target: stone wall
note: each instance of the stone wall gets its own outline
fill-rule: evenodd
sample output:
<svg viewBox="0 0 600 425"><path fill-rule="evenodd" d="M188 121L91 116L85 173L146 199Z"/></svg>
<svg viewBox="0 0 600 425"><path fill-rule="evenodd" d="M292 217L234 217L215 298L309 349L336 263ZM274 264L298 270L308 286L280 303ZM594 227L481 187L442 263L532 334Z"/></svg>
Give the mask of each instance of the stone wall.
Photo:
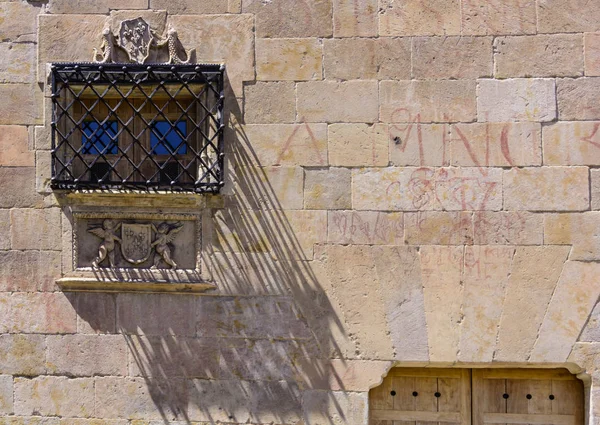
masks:
<svg viewBox="0 0 600 425"><path fill-rule="evenodd" d="M6 424L89 425L98 423L139 425L166 421L277 424L367 424L369 392L393 365L468 366L560 366L591 375L588 408L590 425L600 423L600 318L600 179L600 9L595 1L573 0L127 0L54 0L35 2L5 0L0 2L0 411ZM70 217L47 186L50 171L49 104L45 84L48 61L90 61L107 19L115 21L142 16L160 33L172 24L186 48L196 47L199 61L227 64L227 179L222 194L203 199L203 273L219 287L206 295L63 293L55 284L69 260Z"/></svg>

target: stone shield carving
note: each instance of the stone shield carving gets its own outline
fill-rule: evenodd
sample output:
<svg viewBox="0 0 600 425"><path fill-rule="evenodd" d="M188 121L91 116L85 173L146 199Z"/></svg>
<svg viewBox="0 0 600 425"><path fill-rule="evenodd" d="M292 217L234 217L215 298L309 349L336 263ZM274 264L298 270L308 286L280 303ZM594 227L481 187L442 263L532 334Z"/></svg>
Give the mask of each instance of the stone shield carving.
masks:
<svg viewBox="0 0 600 425"><path fill-rule="evenodd" d="M152 226L149 224L129 224L123 223L121 231L121 252L127 261L133 264L140 264L144 262L150 257L152 250Z"/></svg>
<svg viewBox="0 0 600 425"><path fill-rule="evenodd" d="M130 20L126 20L121 23L121 27L119 33L119 46L126 51L131 61L142 64L145 62L149 55L151 42L154 40L150 30L150 26L141 18L137 18Z"/></svg>

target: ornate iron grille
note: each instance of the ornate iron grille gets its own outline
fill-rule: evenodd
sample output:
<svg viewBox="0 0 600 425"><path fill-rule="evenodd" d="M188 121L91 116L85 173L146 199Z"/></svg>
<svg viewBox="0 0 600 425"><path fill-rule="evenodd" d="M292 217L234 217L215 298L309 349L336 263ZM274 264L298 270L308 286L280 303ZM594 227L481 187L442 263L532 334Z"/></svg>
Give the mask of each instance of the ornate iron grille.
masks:
<svg viewBox="0 0 600 425"><path fill-rule="evenodd" d="M121 64L52 64L52 187L56 189L132 189L207 192L218 192L223 185L223 77L224 67L219 65L143 65Z"/></svg>

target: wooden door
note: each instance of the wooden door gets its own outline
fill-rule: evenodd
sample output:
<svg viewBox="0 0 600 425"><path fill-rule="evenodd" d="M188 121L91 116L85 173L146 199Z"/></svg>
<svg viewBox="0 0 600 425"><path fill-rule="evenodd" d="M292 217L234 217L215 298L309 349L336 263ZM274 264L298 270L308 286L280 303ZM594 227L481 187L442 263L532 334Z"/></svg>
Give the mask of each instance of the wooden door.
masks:
<svg viewBox="0 0 600 425"><path fill-rule="evenodd" d="M371 425L448 425L452 424L471 425L471 418L470 369L454 369L396 368L391 371L380 386L371 390L369 400Z"/></svg>
<svg viewBox="0 0 600 425"><path fill-rule="evenodd" d="M496 424L566 425L584 425L584 416L583 383L565 369L550 370L546 369L473 369L473 425Z"/></svg>

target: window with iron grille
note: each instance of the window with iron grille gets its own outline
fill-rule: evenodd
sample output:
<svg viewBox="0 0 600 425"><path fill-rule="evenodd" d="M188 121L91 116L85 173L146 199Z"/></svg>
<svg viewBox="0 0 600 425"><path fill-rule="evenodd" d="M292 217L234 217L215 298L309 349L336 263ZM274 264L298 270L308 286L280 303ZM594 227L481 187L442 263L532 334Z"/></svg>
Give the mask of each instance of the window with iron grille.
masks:
<svg viewBox="0 0 600 425"><path fill-rule="evenodd" d="M134 189L203 192L218 192L223 184L223 67L219 65L57 64L52 64L52 187L56 189Z"/></svg>

